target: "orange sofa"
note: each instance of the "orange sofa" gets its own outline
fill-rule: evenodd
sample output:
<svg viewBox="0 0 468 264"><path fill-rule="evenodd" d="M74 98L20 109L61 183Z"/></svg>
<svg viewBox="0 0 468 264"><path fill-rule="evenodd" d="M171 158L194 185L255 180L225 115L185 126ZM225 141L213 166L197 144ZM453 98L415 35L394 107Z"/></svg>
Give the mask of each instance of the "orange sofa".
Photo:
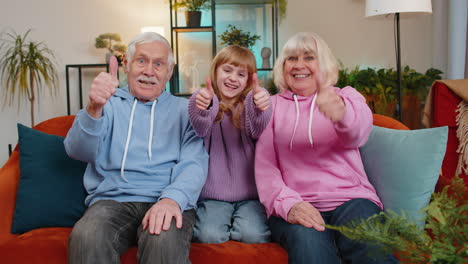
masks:
<svg viewBox="0 0 468 264"><path fill-rule="evenodd" d="M0 263L32 264L37 263L59 264L67 263L67 240L72 228L42 228L30 231L20 235L10 233L14 211L20 171L19 162L19 151L17 146L10 158L0 170ZM246 244L238 242L231 241L221 244L206 244L192 243L190 258L193 264L202 263L206 264L215 263L231 263L282 264L287 263L287 252L276 243L254 244ZM37 130L54 135L65 136L73 121L75 116L64 116L47 120L35 126ZM374 125L396 129L409 129L404 125L391 118L379 115L374 115ZM130 248L121 258L121 263L127 264L132 263L137 263L136 256L137 248Z"/></svg>

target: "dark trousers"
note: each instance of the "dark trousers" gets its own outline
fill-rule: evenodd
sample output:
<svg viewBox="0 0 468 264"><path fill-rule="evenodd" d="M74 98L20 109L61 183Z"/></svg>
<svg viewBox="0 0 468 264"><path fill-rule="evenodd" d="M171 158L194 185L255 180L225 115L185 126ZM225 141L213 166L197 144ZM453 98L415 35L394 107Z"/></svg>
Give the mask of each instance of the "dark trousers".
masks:
<svg viewBox="0 0 468 264"><path fill-rule="evenodd" d="M398 263L398 260L393 256L389 255L376 258L370 254L377 252L377 246L361 243L351 240L337 231L333 230L317 231L313 228L309 228L296 224L290 224L281 218L272 216L269 220L273 240L281 244L288 252L288 264L316 264L353 263L357 264L378 263ZM380 212L381 210L376 204L366 199L353 199L343 204L334 210L321 213L325 223L337 226L343 225L353 219L364 219Z"/></svg>
<svg viewBox="0 0 468 264"><path fill-rule="evenodd" d="M111 200L102 200L95 203L87 209L84 215L75 225L69 239L68 259L70 264L81 263L120 263L120 255L126 252L129 247L138 246L138 253L137 255L139 263L190 263L188 257L195 219L195 210L190 210L183 212L183 222L181 230L175 227L175 219L172 220L171 226L168 231L162 231L160 235L153 235L149 234L148 229L143 232L141 222L145 214L154 203L126 202L122 203Z"/></svg>

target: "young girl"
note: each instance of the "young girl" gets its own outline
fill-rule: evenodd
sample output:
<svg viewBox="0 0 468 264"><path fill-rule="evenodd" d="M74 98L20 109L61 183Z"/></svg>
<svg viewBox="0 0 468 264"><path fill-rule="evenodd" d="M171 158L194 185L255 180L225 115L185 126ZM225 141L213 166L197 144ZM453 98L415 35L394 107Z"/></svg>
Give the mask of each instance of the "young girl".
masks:
<svg viewBox="0 0 468 264"><path fill-rule="evenodd" d="M249 49L235 45L230 45L221 50L215 57L211 65L210 76L207 80L206 87L191 96L189 104L189 115L192 125L199 136L204 138L205 145L210 155L208 177L200 196L194 233L194 241L202 243L220 243L230 240L234 240L249 243L260 243L269 242L270 234L266 221L266 214L264 208L259 201L254 178L254 164L255 142L269 122L271 116L270 97L266 90L258 86L255 58Z"/></svg>

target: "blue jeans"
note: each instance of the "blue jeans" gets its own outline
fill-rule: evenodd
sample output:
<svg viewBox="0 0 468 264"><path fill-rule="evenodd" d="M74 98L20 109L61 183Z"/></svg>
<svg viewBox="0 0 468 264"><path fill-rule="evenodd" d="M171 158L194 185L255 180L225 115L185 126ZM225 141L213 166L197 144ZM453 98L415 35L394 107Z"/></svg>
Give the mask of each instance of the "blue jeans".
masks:
<svg viewBox="0 0 468 264"><path fill-rule="evenodd" d="M175 220L173 219L169 231L162 231L160 235L153 235L146 231L143 232L141 222L145 214L154 203L128 202L121 203L111 200L100 200L87 209L84 215L75 225L69 238L68 259L70 264L79 263L120 263L120 255L124 253L129 247L138 246L137 258L139 263L191 263L188 258L195 217L194 209L183 212L183 221L182 228L178 229L175 225Z"/></svg>
<svg viewBox="0 0 468 264"><path fill-rule="evenodd" d="M337 231L328 229L324 231L319 231L296 224L290 224L281 218L272 216L269 220L269 224L272 232L272 239L280 244L288 251L288 264L294 264L305 263L310 264L319 263L323 264L342 263L354 263L358 264L377 263L398 263L398 261L393 255L382 256L378 259L370 254L378 251L377 246L357 242L348 238ZM320 212L325 222L325 223L338 226L343 225L353 219L364 219L380 212L381 210L376 204L366 199L358 199L349 200L332 211Z"/></svg>
<svg viewBox="0 0 468 264"><path fill-rule="evenodd" d="M194 242L205 243L220 243L232 240L248 243L265 243L270 241L270 232L267 223L265 210L262 204L257 200L252 200L236 202L229 202L213 200L206 200L198 202L196 215L196 221L194 229Z"/></svg>

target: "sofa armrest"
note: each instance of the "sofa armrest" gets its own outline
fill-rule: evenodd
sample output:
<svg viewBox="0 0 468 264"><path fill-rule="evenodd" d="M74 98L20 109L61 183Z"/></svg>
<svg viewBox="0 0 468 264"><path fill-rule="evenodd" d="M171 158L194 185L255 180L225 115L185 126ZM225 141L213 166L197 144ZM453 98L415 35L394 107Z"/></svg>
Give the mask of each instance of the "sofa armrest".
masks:
<svg viewBox="0 0 468 264"><path fill-rule="evenodd" d="M5 164L0 170L0 237L0 245L12 238L18 236L10 233L11 228L15 205L17 189L20 175L19 160L19 153L16 149L12 154L9 159Z"/></svg>

